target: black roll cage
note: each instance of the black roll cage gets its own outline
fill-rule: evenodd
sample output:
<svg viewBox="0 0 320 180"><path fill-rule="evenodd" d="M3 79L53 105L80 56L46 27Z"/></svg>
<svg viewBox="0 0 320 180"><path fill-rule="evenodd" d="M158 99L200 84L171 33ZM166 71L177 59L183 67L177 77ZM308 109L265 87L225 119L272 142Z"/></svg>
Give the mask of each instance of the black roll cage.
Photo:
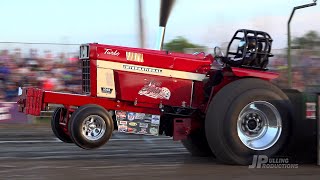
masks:
<svg viewBox="0 0 320 180"><path fill-rule="evenodd" d="M259 44L264 43L264 48L259 51L255 51L254 57L257 58L259 54L260 58L267 63L268 63L268 59L269 57L273 57L273 54L271 54L271 49L273 40L269 34L265 32L261 31L245 29L240 29L236 31L228 45L226 55L227 59L231 57L228 55L234 55L233 57L237 55L241 55L242 61L240 66L247 67L243 65L244 63L244 59L246 55L248 47L248 43L249 39L255 39L256 41L255 49L258 49ZM244 48L242 53L241 54L239 49L238 47L237 52L232 52L231 53L230 48L232 44L235 40L245 40L245 48ZM244 34L240 37L239 34ZM255 68L253 67L248 67L249 68Z"/></svg>

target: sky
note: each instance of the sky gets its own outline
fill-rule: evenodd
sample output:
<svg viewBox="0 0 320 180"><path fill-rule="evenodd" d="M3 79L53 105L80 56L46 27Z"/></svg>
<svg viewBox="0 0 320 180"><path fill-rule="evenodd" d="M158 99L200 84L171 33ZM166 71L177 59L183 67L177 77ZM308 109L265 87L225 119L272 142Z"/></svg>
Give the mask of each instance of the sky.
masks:
<svg viewBox="0 0 320 180"><path fill-rule="evenodd" d="M1 0L0 5L1 9L0 13L1 21L0 30L0 42L34 42L67 43L77 44L95 42L106 44L134 47L139 47L137 0L32 0ZM273 48L285 48L287 41L287 22L293 7L299 5L305 4L313 2L313 0L199 0L177 0L173 8L167 24L166 32L164 41L167 42L178 36L183 36L193 43L213 47L230 41L235 31L243 28L260 30L268 32L274 40ZM158 34L159 12L160 0L143 0L144 28L145 28L146 48L155 50ZM292 36L300 36L311 29L320 32L320 4L316 5L318 6L297 10L292 21ZM16 45L1 44L0 49L5 46L12 47Z"/></svg>

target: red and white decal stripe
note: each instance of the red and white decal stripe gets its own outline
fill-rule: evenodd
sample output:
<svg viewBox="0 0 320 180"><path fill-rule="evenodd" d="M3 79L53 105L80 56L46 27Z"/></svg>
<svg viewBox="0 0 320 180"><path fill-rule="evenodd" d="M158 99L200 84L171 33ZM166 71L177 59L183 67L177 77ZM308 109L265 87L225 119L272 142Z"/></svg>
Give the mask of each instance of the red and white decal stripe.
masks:
<svg viewBox="0 0 320 180"><path fill-rule="evenodd" d="M129 64L116 62L112 62L103 60L97 60L97 67L99 68L103 68L117 70L131 72L154 75L160 76L177 78L182 79L186 79L190 80L201 81L205 78L205 74L195 73L182 71L166 69L146 66Z"/></svg>

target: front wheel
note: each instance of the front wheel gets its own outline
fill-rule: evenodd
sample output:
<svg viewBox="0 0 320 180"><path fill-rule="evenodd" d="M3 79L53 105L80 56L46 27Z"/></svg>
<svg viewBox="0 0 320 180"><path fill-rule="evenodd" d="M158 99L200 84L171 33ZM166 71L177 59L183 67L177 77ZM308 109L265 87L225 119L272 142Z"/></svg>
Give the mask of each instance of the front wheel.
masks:
<svg viewBox="0 0 320 180"><path fill-rule="evenodd" d="M289 124L292 117L291 104L288 98L280 89L268 82L260 79L252 78L247 78L234 81L223 88L215 95L209 106L205 122L206 134L210 148L211 148L219 161L228 164L233 164L248 165L252 163L253 155L264 155L271 157L277 154L286 146L290 128Z"/></svg>
<svg viewBox="0 0 320 180"><path fill-rule="evenodd" d="M73 142L70 137L70 136L66 134L66 133L63 129L63 128L60 124L60 119L65 117L67 112L67 110L65 108L59 107L58 108L57 107L53 113L51 121L51 128L54 134L57 138L63 142L68 143L73 143Z"/></svg>
<svg viewBox="0 0 320 180"><path fill-rule="evenodd" d="M89 104L91 105L85 105L79 108L73 113L69 122L69 130L71 137L75 144L84 149L93 149L98 148L105 144L111 137L114 129L114 125L113 120L109 113L101 106L95 105Z"/></svg>

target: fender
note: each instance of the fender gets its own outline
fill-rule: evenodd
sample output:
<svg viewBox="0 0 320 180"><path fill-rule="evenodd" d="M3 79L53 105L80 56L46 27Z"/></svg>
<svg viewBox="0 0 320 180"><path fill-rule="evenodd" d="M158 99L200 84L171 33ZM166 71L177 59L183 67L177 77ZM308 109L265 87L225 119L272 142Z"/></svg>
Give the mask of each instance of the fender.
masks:
<svg viewBox="0 0 320 180"><path fill-rule="evenodd" d="M240 77L255 77L270 81L271 80L275 79L279 77L279 75L278 73L262 71L260 70L247 69L241 68L231 67L232 71L233 72L235 76Z"/></svg>
<svg viewBox="0 0 320 180"><path fill-rule="evenodd" d="M230 67L230 68L220 71L224 74L224 78L216 84L215 84L213 89L209 90L208 86L205 93L210 94L208 98L208 102L211 102L213 96L225 86L230 83L236 80L241 78L252 77L259 78L265 80L270 81L279 77L279 73L270 72L258 70L241 68L234 67ZM207 75L211 76L219 71L210 71L212 72L207 74ZM209 103L207 103L204 112L207 112L208 107ZM211 82L213 81L212 79ZM214 84L209 84L212 85Z"/></svg>

